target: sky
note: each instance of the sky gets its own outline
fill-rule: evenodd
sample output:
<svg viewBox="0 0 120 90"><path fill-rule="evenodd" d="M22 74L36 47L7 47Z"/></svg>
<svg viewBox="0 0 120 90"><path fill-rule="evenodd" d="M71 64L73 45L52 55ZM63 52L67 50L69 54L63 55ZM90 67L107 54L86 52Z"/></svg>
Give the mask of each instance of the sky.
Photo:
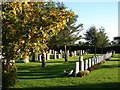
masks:
<svg viewBox="0 0 120 90"><path fill-rule="evenodd" d="M107 37L108 36L110 41L114 40L113 39L113 37L118 36L118 2L114 0L110 0L110 2L94 2L95 1L93 0L93 2L87 2L88 1L83 2L83 0L80 1L82 2L78 1L75 2L75 0L72 2L72 0L68 1L70 2L64 2L65 6L69 8L66 9L74 11L75 14L79 16L78 17L76 25L82 23L84 28L85 29L81 32L79 33L82 35L87 31L85 30L89 30L87 29L91 27L89 26L95 25L98 30L101 26L105 28L105 32L107 33Z"/></svg>

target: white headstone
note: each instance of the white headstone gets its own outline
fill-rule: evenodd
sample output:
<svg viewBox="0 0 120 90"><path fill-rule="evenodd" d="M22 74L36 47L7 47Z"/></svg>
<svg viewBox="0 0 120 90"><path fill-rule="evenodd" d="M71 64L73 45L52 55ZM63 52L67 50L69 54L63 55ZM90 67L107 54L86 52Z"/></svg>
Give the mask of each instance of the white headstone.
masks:
<svg viewBox="0 0 120 90"><path fill-rule="evenodd" d="M42 61L41 56L43 55L39 54L38 60L41 61Z"/></svg>
<svg viewBox="0 0 120 90"><path fill-rule="evenodd" d="M80 61L83 61L83 56L80 56Z"/></svg>
<svg viewBox="0 0 120 90"><path fill-rule="evenodd" d="M99 63L98 59L98 55L96 58L96 63L98 64Z"/></svg>
<svg viewBox="0 0 120 90"><path fill-rule="evenodd" d="M76 56L76 51L74 51L74 56Z"/></svg>
<svg viewBox="0 0 120 90"><path fill-rule="evenodd" d="M49 53L52 54L52 50L49 50Z"/></svg>
<svg viewBox="0 0 120 90"><path fill-rule="evenodd" d="M88 68L88 59L86 59L85 62L85 70L89 69Z"/></svg>
<svg viewBox="0 0 120 90"><path fill-rule="evenodd" d="M80 50L80 57L82 54L82 50Z"/></svg>
<svg viewBox="0 0 120 90"><path fill-rule="evenodd" d="M67 51L67 57L68 55L68 58L70 53L68 49Z"/></svg>
<svg viewBox="0 0 120 90"><path fill-rule="evenodd" d="M82 54L86 53L84 52L86 51L82 50Z"/></svg>
<svg viewBox="0 0 120 90"><path fill-rule="evenodd" d="M89 58L88 61L88 66L90 69L91 65L91 58Z"/></svg>
<svg viewBox="0 0 120 90"><path fill-rule="evenodd" d="M92 63L92 67L95 63L94 62L94 58L91 59Z"/></svg>
<svg viewBox="0 0 120 90"><path fill-rule="evenodd" d="M35 53L35 61L38 61L38 54Z"/></svg>
<svg viewBox="0 0 120 90"><path fill-rule="evenodd" d="M50 60L50 54L48 53L46 53L46 60Z"/></svg>
<svg viewBox="0 0 120 90"><path fill-rule="evenodd" d="M83 71L84 71L84 61L80 61L80 70Z"/></svg>
<svg viewBox="0 0 120 90"><path fill-rule="evenodd" d="M54 51L54 59L57 59L57 55L55 54L58 52Z"/></svg>
<svg viewBox="0 0 120 90"><path fill-rule="evenodd" d="M75 65L75 73L76 75L79 71L79 62L76 62Z"/></svg>

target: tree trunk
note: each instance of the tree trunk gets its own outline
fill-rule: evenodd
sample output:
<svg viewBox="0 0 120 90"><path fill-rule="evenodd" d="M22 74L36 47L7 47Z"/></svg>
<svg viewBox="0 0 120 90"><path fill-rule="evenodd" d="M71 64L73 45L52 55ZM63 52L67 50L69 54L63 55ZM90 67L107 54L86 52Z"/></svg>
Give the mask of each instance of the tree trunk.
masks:
<svg viewBox="0 0 120 90"><path fill-rule="evenodd" d="M72 53L71 48L70 46L70 57L72 57Z"/></svg>
<svg viewBox="0 0 120 90"><path fill-rule="evenodd" d="M43 68L46 67L45 57L45 53L42 53L42 58L41 56L42 62L42 66Z"/></svg>
<svg viewBox="0 0 120 90"><path fill-rule="evenodd" d="M65 46L65 54L64 59L65 57L65 62L69 61L67 59L67 53L66 44Z"/></svg>
<svg viewBox="0 0 120 90"><path fill-rule="evenodd" d="M103 54L103 48L101 48L101 54Z"/></svg>
<svg viewBox="0 0 120 90"><path fill-rule="evenodd" d="M96 46L94 49L94 54L96 57Z"/></svg>
<svg viewBox="0 0 120 90"><path fill-rule="evenodd" d="M32 61L35 62L35 53L32 57Z"/></svg>

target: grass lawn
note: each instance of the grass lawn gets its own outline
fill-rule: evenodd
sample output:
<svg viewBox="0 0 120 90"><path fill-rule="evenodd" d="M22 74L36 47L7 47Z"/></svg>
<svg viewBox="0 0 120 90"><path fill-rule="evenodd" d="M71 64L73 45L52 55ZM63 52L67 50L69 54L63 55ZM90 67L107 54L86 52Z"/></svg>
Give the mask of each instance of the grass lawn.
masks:
<svg viewBox="0 0 120 90"><path fill-rule="evenodd" d="M88 75L81 78L82 77L68 77L64 76L64 72L63 71L67 69L74 69L75 67L75 61L78 61L78 56L69 58L68 61L69 62L64 62L64 59L48 60L47 60L46 64L47 64L46 68L42 68L40 62L22 63L16 63L18 69L17 74L18 74L18 78L16 83L14 87L10 87L13 88L23 88L31 90L31 89L54 88L52 89L57 88L118 88L118 84L120 84L120 81L118 81L118 69L120 69L120 63L117 62L120 62L120 54L115 54L114 57L110 58L107 62L101 65L95 70L93 71ZM86 57L90 57L92 55L84 56L86 59Z"/></svg>

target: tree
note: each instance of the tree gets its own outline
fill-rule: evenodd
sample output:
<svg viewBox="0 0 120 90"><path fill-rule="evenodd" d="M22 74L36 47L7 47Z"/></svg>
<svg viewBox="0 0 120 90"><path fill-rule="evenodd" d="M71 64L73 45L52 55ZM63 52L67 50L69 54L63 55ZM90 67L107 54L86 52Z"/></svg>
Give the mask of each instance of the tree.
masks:
<svg viewBox="0 0 120 90"><path fill-rule="evenodd" d="M74 13L70 11L62 9L60 6L60 3L50 2L3 2L2 5L2 46L2 52L5 60L7 60L6 64L4 64L3 63L3 68L4 66L5 65L5 69L4 69L2 73L5 74L11 72L10 68L8 67L12 64L10 64L10 60L14 60L18 58L25 58L25 60L32 54L37 52L38 53L44 54L48 47L47 46L47 39L58 33L65 25L68 19L72 16L74 16ZM43 54L42 65L42 67L45 67L45 63L44 56ZM9 80L10 79L6 80L9 81ZM4 83L6 83L5 81Z"/></svg>
<svg viewBox="0 0 120 90"><path fill-rule="evenodd" d="M23 58L27 58L30 55L35 52L40 53L44 53L47 48L47 42L46 42L49 37L51 37L59 32L64 26L69 18L74 15L74 13L70 11L65 10L60 8L60 3L56 4L55 2L3 2L2 5L2 22L3 20L2 27L3 32L2 30L3 38L2 36L3 44L3 49L2 47L4 57L7 61L14 60L19 57Z"/></svg>
<svg viewBox="0 0 120 90"><path fill-rule="evenodd" d="M109 41L108 37L105 32L105 29L101 26L99 29L98 35L99 37L99 47L101 48L105 47L109 45Z"/></svg>
<svg viewBox="0 0 120 90"><path fill-rule="evenodd" d="M69 20L66 24L65 28L58 33L58 34L51 38L50 38L49 42L49 46L52 47L56 46L54 47L58 46L56 47L64 46L65 48L65 61L67 61L66 48L66 46L74 45L77 40L80 40L81 36L79 33L83 28L83 24L80 24L76 26L75 24L77 20L78 16L76 15L71 18Z"/></svg>
<svg viewBox="0 0 120 90"><path fill-rule="evenodd" d="M96 48L102 48L108 45L108 41L109 41L108 37L106 36L105 29L102 27L100 27L98 31L98 28L97 30L95 26L91 26L88 30L89 31L85 31L87 32L83 35L85 35L85 40L89 42L90 44L94 46L95 50L95 55L96 53Z"/></svg>

